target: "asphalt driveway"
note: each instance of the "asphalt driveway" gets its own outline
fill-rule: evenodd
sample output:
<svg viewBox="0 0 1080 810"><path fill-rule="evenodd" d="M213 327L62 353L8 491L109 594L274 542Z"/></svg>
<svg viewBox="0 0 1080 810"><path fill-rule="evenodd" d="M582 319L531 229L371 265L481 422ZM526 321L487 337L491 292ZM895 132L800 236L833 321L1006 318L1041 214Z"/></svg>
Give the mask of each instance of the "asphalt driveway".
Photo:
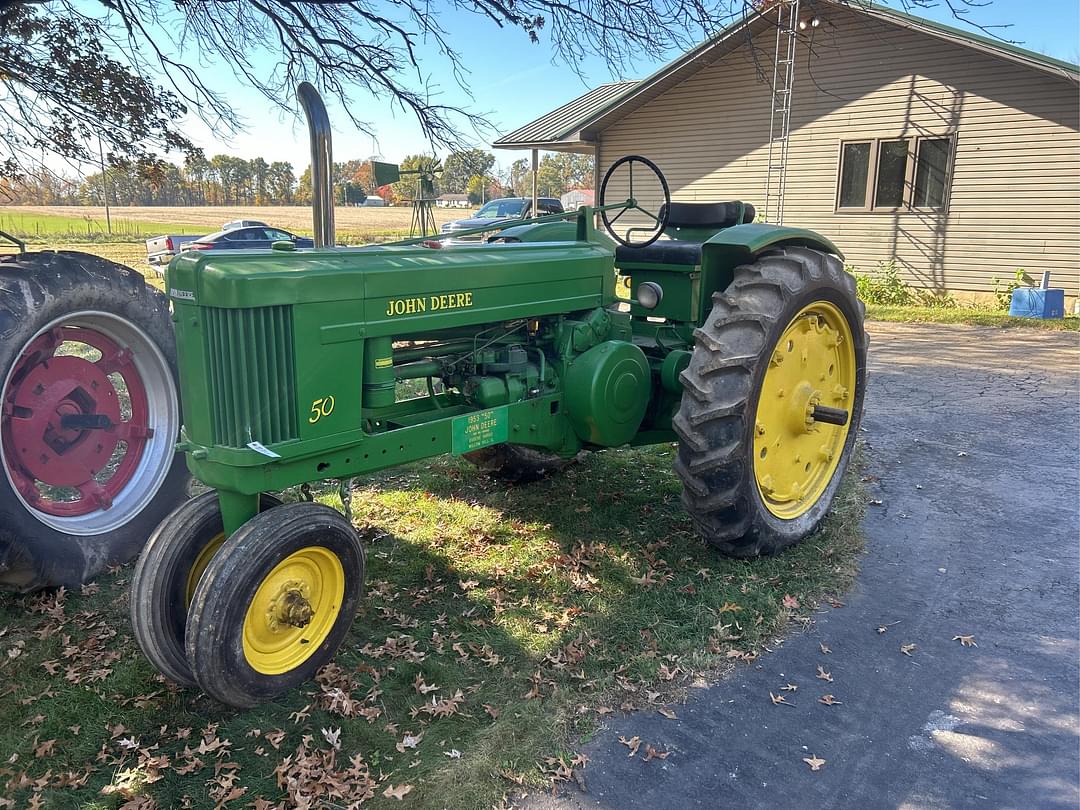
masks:
<svg viewBox="0 0 1080 810"><path fill-rule="evenodd" d="M1080 353L1076 334L950 326L871 324L871 373L864 426L873 503L865 521L868 544L858 583L841 607L823 607L811 628L713 687L693 691L687 703L674 706L678 720L646 711L614 718L582 749L591 759L584 773L588 792L526 798L528 808L844 808L1076 808L1080 802L1080 716L1078 712L1080 576L1080 475ZM664 760L629 759L620 734L671 753ZM773 705L769 693L784 695L794 706ZM825 760L813 772L803 758ZM818 702L827 693L840 705ZM817 678L819 664L832 682ZM955 636L971 636L969 647Z"/></svg>

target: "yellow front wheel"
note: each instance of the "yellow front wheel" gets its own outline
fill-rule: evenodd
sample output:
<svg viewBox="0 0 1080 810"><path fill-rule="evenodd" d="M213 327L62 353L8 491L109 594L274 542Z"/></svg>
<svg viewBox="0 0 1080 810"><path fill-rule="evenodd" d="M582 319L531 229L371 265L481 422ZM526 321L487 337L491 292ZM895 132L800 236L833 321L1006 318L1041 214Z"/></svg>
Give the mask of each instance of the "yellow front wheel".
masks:
<svg viewBox="0 0 1080 810"><path fill-rule="evenodd" d="M207 567L224 542L223 524L216 491L210 491L187 501L164 518L145 545L134 571L130 591L130 614L133 633L144 654L159 672L172 681L183 686L196 686L195 680L186 657L185 636L189 607L198 583ZM282 502L268 493L260 496L260 512L279 506Z"/></svg>
<svg viewBox="0 0 1080 810"><path fill-rule="evenodd" d="M193 596L186 632L186 655L198 685L208 694L229 705L243 708L266 701L310 678L332 658L345 637L362 598L365 563L363 547L354 529L341 514L323 504L305 503L287 504L251 519L232 535L207 565Z"/></svg>
<svg viewBox="0 0 1080 810"><path fill-rule="evenodd" d="M681 441L675 468L684 485L683 499L699 533L711 544L730 556L749 557L777 552L811 534L828 511L852 452L863 405L867 341L863 327L864 307L856 297L854 277L844 271L839 258L805 247L776 248L737 270L730 286L714 300L713 310L696 333L696 343L689 366L683 373L684 395L673 425Z"/></svg>

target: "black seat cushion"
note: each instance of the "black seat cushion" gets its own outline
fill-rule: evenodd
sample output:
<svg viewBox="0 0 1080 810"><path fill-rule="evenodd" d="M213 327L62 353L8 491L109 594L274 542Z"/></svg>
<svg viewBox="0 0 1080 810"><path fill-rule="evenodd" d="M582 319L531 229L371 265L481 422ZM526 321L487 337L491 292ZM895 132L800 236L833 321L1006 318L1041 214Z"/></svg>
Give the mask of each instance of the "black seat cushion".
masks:
<svg viewBox="0 0 1080 810"><path fill-rule="evenodd" d="M737 201L704 203L673 202L670 205L670 213L667 227L722 228L738 224L739 206L743 207L742 223L753 222L756 214L754 206L750 204L743 204ZM663 214L661 208L661 219Z"/></svg>
<svg viewBox="0 0 1080 810"><path fill-rule="evenodd" d="M702 252L702 243L682 240L666 240L662 239L644 247L629 247L622 245L617 245L615 255L617 264L623 265L637 263L659 263L692 266L700 264Z"/></svg>

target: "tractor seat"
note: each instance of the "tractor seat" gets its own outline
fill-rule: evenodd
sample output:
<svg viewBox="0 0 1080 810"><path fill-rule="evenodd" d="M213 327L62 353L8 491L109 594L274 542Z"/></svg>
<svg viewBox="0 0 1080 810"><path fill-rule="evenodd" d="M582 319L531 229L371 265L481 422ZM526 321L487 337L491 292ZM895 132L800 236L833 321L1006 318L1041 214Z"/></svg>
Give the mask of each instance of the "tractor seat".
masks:
<svg viewBox="0 0 1080 810"><path fill-rule="evenodd" d="M701 263L702 242L674 239L661 239L644 247L632 247L618 245L616 249L616 260L617 264L656 263L695 266ZM739 201L711 203L671 202L666 232L679 228L722 229L738 224ZM743 204L742 223L753 222L756 212L752 204Z"/></svg>

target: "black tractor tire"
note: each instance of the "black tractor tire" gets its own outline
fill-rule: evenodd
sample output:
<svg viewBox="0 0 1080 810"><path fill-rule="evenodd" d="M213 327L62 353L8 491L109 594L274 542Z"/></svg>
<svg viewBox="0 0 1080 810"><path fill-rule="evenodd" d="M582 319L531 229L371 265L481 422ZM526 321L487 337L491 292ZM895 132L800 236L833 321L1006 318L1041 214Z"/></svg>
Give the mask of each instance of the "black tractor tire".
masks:
<svg viewBox="0 0 1080 810"><path fill-rule="evenodd" d="M365 552L359 536L343 515L327 506L312 502L289 503L255 516L234 533L212 559L199 582L190 607L186 632L186 655L197 682L205 693L230 707L247 708L269 700L307 680L332 659L344 639L359 608L364 592ZM310 601L300 603L308 612L308 623L293 625L302 632L283 631L290 634L285 652L274 652L285 667L277 672L256 669L245 649L245 634L261 632L257 622L293 599L293 591L268 593L270 609L263 613L261 601L256 604L263 583L276 583L273 572L281 564L302 554L337 561L343 586L341 594L311 584ZM320 626L319 617L328 615L330 620ZM255 618L248 627L249 608ZM299 649L301 658L288 658ZM326 576L316 582L332 582ZM315 639L302 638L311 633Z"/></svg>
<svg viewBox="0 0 1080 810"><path fill-rule="evenodd" d="M191 576L196 566L205 567L224 540L223 524L216 491L208 491L182 504L165 518L151 536L138 559L130 587L130 617L135 638L144 654L160 673L179 685L193 687L197 685L186 658L185 639L189 603L193 595ZM265 493L260 496L260 512L282 505L280 500Z"/></svg>
<svg viewBox="0 0 1080 810"><path fill-rule="evenodd" d="M774 554L812 534L829 510L851 456L861 418L865 388L867 337L864 330L864 306L856 295L855 281L837 257L810 248L788 247L760 254L753 263L736 268L731 285L713 296L713 310L696 332L692 361L680 377L685 391L673 424L680 441L675 470L683 484L683 501L700 536L725 555L742 558ZM805 512L789 519L778 517L765 504L754 471L754 434L763 380L782 334L804 308L817 302L828 302L841 312L850 329L854 351L855 389L850 399L849 426L840 459L823 491Z"/></svg>
<svg viewBox="0 0 1080 810"><path fill-rule="evenodd" d="M0 437L10 445L15 432L10 400L16 390L15 372L26 374L30 364L23 352L32 342L56 327L85 327L87 318L102 324L105 335L130 353L127 368L134 368L152 392L153 414L167 414L155 423L173 425L177 432L155 430L143 447L147 459L110 504L71 522L34 509L15 486L17 479L26 491L31 477L9 459L0 458L0 588L24 592L51 586L75 586L87 581L110 565L126 562L137 554L161 519L187 497L189 477L182 456L174 451L180 422L176 367L176 351L168 298L148 285L137 271L98 257L75 252L39 252L0 257L0 398L9 397L0 416Z"/></svg>
<svg viewBox="0 0 1080 810"><path fill-rule="evenodd" d="M577 457L565 458L554 453L522 445L508 444L500 444L463 454L468 461L496 479L509 483L531 483L562 471L576 461Z"/></svg>

